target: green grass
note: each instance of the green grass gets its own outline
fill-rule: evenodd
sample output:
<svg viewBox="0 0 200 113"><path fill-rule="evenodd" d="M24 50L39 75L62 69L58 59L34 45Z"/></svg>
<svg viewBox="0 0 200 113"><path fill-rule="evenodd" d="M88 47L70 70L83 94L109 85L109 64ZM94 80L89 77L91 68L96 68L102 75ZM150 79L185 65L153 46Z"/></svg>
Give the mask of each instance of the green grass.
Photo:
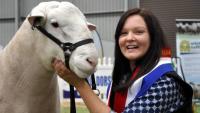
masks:
<svg viewBox="0 0 200 113"><path fill-rule="evenodd" d="M194 113L200 113L200 104L199 103L197 104L193 104L193 107Z"/></svg>
<svg viewBox="0 0 200 113"><path fill-rule="evenodd" d="M76 102L76 112L79 113L90 113L84 103L79 103L77 104ZM64 102L66 103L60 106L62 106L61 109L61 113L70 113L70 109L69 104L68 102ZM199 103L197 104L193 104L194 113L200 113L200 104Z"/></svg>
<svg viewBox="0 0 200 113"><path fill-rule="evenodd" d="M85 107L77 107L76 110L77 113L89 113L88 109ZM61 109L61 113L70 113L70 108L68 107L62 107Z"/></svg>
<svg viewBox="0 0 200 113"><path fill-rule="evenodd" d="M83 102L76 102L76 113L90 113L87 108ZM61 113L70 113L70 103L67 101L63 101L61 104Z"/></svg>

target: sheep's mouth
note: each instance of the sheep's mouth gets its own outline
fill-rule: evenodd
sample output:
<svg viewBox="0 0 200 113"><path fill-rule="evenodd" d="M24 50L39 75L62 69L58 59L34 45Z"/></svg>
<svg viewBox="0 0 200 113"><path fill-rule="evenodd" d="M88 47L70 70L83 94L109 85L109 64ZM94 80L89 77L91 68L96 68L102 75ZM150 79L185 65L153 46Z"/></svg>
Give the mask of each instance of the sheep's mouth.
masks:
<svg viewBox="0 0 200 113"><path fill-rule="evenodd" d="M76 70L78 74L79 72L84 76L88 76L92 74L96 71L96 66L93 66L87 62L85 62L79 63L81 62L74 64L72 68L73 71L73 68L75 72Z"/></svg>
<svg viewBox="0 0 200 113"><path fill-rule="evenodd" d="M91 66L90 67L86 69L87 68L82 68L78 66L77 65L77 69L78 69L82 72L86 74L90 74L94 73L94 72L96 68Z"/></svg>
<svg viewBox="0 0 200 113"><path fill-rule="evenodd" d="M78 76L82 78L86 78L94 73L95 73L96 69L96 68L92 70L84 70L78 67L76 67L78 71L79 72L75 72ZM80 75L79 76L79 74L80 74Z"/></svg>

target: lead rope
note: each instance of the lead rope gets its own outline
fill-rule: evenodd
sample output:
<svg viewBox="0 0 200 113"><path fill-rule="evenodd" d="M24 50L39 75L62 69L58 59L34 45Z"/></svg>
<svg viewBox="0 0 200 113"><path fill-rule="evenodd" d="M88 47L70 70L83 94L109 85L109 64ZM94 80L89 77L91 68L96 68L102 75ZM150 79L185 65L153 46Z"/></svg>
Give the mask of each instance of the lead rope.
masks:
<svg viewBox="0 0 200 113"><path fill-rule="evenodd" d="M70 113L76 113L76 108L75 99L74 86L70 85Z"/></svg>

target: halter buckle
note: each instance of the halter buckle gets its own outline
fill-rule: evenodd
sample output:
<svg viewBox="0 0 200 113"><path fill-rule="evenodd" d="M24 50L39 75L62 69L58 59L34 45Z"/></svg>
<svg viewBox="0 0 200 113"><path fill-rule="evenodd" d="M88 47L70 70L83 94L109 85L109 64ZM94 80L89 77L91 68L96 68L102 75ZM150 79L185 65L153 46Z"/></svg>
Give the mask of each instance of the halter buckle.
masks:
<svg viewBox="0 0 200 113"><path fill-rule="evenodd" d="M68 56L70 56L72 52L68 49L69 50L67 50L64 52L66 56L70 57Z"/></svg>

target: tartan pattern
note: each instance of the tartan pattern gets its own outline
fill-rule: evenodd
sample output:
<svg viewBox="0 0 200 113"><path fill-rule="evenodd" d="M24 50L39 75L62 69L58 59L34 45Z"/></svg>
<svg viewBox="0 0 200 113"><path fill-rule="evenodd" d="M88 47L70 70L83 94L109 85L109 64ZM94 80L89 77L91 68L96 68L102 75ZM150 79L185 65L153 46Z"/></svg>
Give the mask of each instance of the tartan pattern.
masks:
<svg viewBox="0 0 200 113"><path fill-rule="evenodd" d="M162 76L157 82L155 82L145 94L144 96L141 96L135 99L131 102L128 105L125 109L123 113L169 113L173 112L183 105L184 98L182 94L180 92L180 88L181 86L172 78L166 76Z"/></svg>

